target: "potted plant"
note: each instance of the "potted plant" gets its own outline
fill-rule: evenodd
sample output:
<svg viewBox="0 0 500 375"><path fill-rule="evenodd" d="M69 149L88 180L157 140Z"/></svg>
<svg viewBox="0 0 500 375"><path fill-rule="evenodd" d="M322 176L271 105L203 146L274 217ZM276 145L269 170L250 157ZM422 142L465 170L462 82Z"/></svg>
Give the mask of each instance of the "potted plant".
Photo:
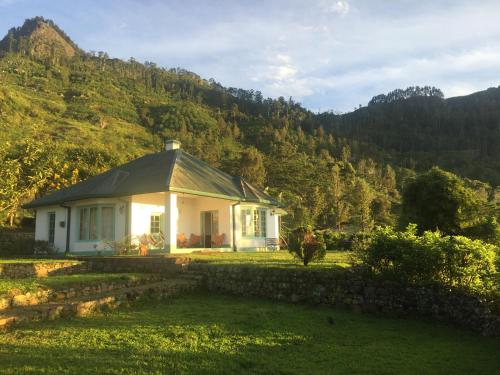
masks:
<svg viewBox="0 0 500 375"><path fill-rule="evenodd" d="M151 242L149 236L146 234L144 234L138 237L139 243L139 255L142 256L147 256L149 253L149 247Z"/></svg>

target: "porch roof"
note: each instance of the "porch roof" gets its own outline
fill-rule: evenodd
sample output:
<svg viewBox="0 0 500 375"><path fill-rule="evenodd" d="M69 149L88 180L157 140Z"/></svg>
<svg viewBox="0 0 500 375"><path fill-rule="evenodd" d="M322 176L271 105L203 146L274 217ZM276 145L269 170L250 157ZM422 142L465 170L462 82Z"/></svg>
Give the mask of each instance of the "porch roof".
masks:
<svg viewBox="0 0 500 375"><path fill-rule="evenodd" d="M53 192L24 205L23 208L33 208L52 205L58 205L78 200L98 198L119 197L141 194L170 191L247 202L252 202L279 206L280 204L267 193L253 186L240 177L233 177L222 171L212 167L181 149L174 149L144 156L73 185Z"/></svg>

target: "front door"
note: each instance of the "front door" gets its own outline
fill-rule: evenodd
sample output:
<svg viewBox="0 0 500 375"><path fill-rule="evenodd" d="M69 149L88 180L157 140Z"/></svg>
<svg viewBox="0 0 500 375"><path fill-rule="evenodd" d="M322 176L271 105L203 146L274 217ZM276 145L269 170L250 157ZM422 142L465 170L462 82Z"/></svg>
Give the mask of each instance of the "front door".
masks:
<svg viewBox="0 0 500 375"><path fill-rule="evenodd" d="M212 243L213 237L218 234L218 211L202 211L201 214L201 222L202 244L203 248L212 248Z"/></svg>

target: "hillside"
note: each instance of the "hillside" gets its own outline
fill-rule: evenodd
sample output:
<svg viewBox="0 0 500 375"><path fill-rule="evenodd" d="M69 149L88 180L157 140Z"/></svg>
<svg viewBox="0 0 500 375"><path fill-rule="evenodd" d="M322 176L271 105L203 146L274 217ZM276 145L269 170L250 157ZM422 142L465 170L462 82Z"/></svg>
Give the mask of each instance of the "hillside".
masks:
<svg viewBox="0 0 500 375"><path fill-rule="evenodd" d="M36 17L28 20L20 27L10 29L7 34L0 42L0 54L4 54L13 52L38 57L63 57L70 58L83 52L77 46L69 37L50 20L46 20L41 17Z"/></svg>
<svg viewBox="0 0 500 375"><path fill-rule="evenodd" d="M372 106L341 116L326 114L316 115L291 100L263 98L259 91L226 88L212 80L207 81L193 73L180 69L163 69L152 63L141 64L132 59L128 62L110 58L103 52L96 55L81 51L52 21L36 18L19 28L11 29L0 45L0 159L4 166L0 172L0 217L14 223L22 214L18 206L32 197L72 183L139 156L160 150L165 139L174 138L180 140L185 150L215 166L235 175L241 174L256 185L266 188L286 205L290 213L286 219L286 225L310 224L322 227L364 227L379 223L392 223L398 210L400 191L406 177L414 175L414 171L399 166L412 166L406 159L405 150L394 147L398 134L405 138L398 121L406 115L406 107L416 100ZM489 148L487 154L472 162L479 168L488 168ZM449 143L465 153L470 151L452 138L451 130ZM388 135L386 144L373 135L379 131ZM489 195L492 188L484 184L474 183ZM410 150L416 159L423 141ZM484 180L495 181L493 173ZM427 101L435 98L415 98Z"/></svg>
<svg viewBox="0 0 500 375"><path fill-rule="evenodd" d="M386 103L372 104L350 113L340 116L325 114L319 116L319 120L335 134L349 139L372 144L380 151L389 155L395 164L409 168L421 170L437 165L466 177L488 181L495 185L500 185L500 88L491 88L467 96L444 99L437 97L422 96Z"/></svg>

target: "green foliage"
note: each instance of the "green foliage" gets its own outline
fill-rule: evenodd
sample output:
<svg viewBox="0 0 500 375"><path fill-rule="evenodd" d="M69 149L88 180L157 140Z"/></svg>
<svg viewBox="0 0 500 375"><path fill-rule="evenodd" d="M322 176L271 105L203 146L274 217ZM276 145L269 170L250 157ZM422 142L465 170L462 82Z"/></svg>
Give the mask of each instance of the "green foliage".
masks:
<svg viewBox="0 0 500 375"><path fill-rule="evenodd" d="M402 206L402 226L412 223L416 223L420 232L427 230L439 230L446 234L461 234L465 228L472 226L479 220L480 204L474 191L466 186L464 182L458 176L435 167L427 172L420 175L412 181L407 183L403 193Z"/></svg>
<svg viewBox="0 0 500 375"><path fill-rule="evenodd" d="M241 176L245 178L249 182L254 185L258 187L263 187L265 182L266 172L263 160L262 154L254 147L250 147L242 151L240 161L239 169Z"/></svg>
<svg viewBox="0 0 500 375"><path fill-rule="evenodd" d="M495 253L498 249L479 240L474 240L461 236L445 236L438 232L427 231L418 237L415 225L409 225L405 231L398 232L389 227L379 227L374 230L367 243L358 250L358 254L363 263L376 273L381 275L413 283L425 283L436 282L449 287L457 287L472 290L478 290L482 291L495 289L491 286L492 278L495 273Z"/></svg>
<svg viewBox="0 0 500 375"><path fill-rule="evenodd" d="M379 137L368 140L362 139L365 130L351 133L348 126L337 129L337 124L363 123L370 132L371 125L358 111L347 115L314 114L292 100L263 98L261 92L224 87L213 80L205 80L193 73L182 69L163 69L150 62L142 64L131 58L128 62L108 58L104 52L82 53L67 36L50 21L36 19L9 33L16 41L28 37L41 21L56 31L46 30L47 43L67 44L78 52L72 57L59 58L59 53L43 55L22 52L34 47L29 43L21 48L5 49L0 61L0 146L0 161L4 167L0 181L0 221L15 224L20 205L34 197L78 181L145 154L160 151L166 138L178 139L186 151L233 175L242 175L252 183L267 190L282 202L289 214L284 217L284 225L291 229L307 225L317 227L368 231L374 224L383 225L392 224L397 213L401 189L411 171L407 169L394 169L385 163L389 155L372 146L380 141ZM393 129L389 127L387 148L393 147ZM405 99L436 100L436 96ZM29 148L37 150L33 155L23 155ZM387 128L377 125L385 137ZM369 110L373 111L383 105L372 105ZM433 90L422 88L425 96ZM393 102L384 105L404 105ZM393 162L401 164L397 156ZM44 42L41 36L36 43Z"/></svg>
<svg viewBox="0 0 500 375"><path fill-rule="evenodd" d="M26 236L21 233L10 232L3 230L0 233L0 256L23 255L34 255L34 246L35 242L33 238Z"/></svg>
<svg viewBox="0 0 500 375"><path fill-rule="evenodd" d="M453 98L443 99L438 95L428 94L424 96L410 90L406 95L403 90L396 90L388 96L382 95L374 98L370 105L342 115L327 113L319 114L318 122L331 124L330 130L338 137L347 138L352 147L353 154L369 156L376 159L394 160L400 166L421 171L426 170L436 165L465 177L487 181L495 186L500 184L500 130L498 123L500 116L500 88L495 87L466 96Z"/></svg>
<svg viewBox="0 0 500 375"><path fill-rule="evenodd" d="M350 243L347 235L345 232L337 231L330 229L326 229L318 232L322 235L325 242L326 248L328 250L345 250L349 249Z"/></svg>
<svg viewBox="0 0 500 375"><path fill-rule="evenodd" d="M480 239L500 247L500 225L495 217L490 216L488 217L483 217L478 224L464 229L463 234L468 237L475 239Z"/></svg>
<svg viewBox="0 0 500 375"><path fill-rule="evenodd" d="M304 266L306 266L311 262L316 262L322 260L326 254L326 246L321 232L314 233L311 228L300 227L293 231L290 235L288 245L290 253L292 254L303 262Z"/></svg>

